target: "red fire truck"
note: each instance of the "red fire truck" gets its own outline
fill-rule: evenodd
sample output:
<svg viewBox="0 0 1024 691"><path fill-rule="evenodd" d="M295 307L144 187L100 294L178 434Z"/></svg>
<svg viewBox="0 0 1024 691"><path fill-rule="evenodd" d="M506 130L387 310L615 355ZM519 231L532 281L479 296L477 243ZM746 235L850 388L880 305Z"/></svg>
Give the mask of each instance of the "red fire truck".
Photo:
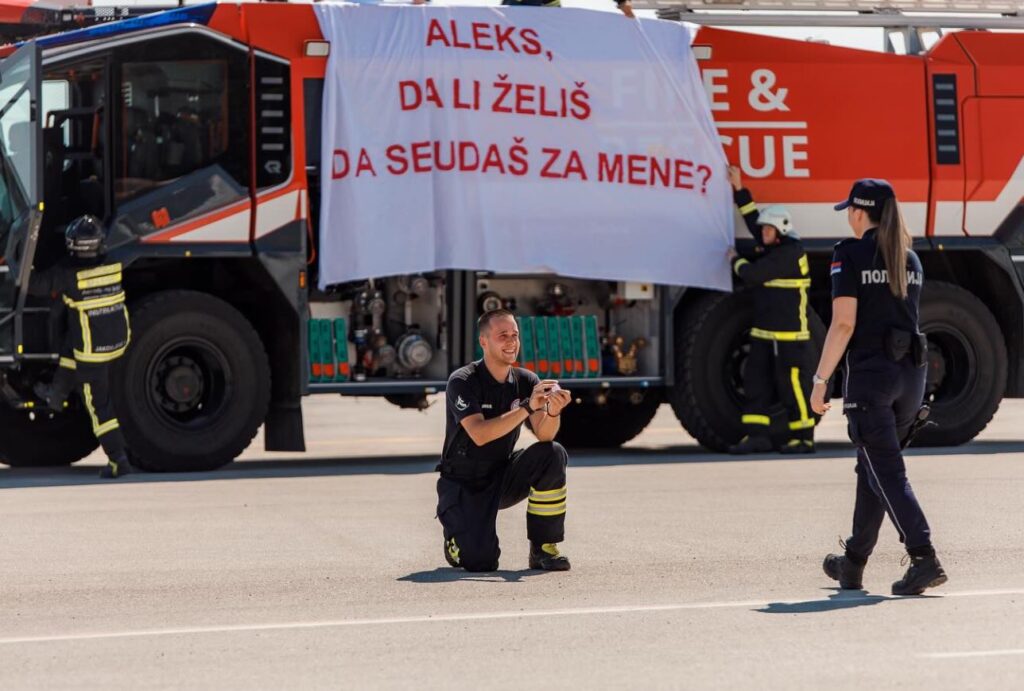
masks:
<svg viewBox="0 0 1024 691"><path fill-rule="evenodd" d="M61 228L82 213L97 215L109 226L111 255L124 264L134 343L117 367L115 393L124 434L145 468L158 471L213 469L229 462L247 447L262 424L268 450L303 451L302 400L308 393L381 396L404 408L420 408L444 387L448 372L475 357L475 317L486 308L509 306L521 316L525 363L549 376L568 377L580 400L563 415L561 439L569 445L616 446L639 434L664 401L702 445L719 450L739 437L742 381L751 310L748 296L666 286L465 271L379 278L317 290L321 108L328 45L309 4L202 4L147 14L90 11L37 9L0 16L8 39L36 38L3 49L0 81L0 460L12 466L68 465L96 447L86 412L75 403L63 414L44 413L32 396L33 385L52 376L58 357L50 303L26 294L32 272L50 266L63 250ZM988 423L1003 397L1024 396L1024 133L1024 34L976 30L985 26L1016 27L1017 19L920 17L889 11L853 15L764 15L696 11L701 7L653 2L666 16L702 24L693 46L729 160L740 163L759 201L788 204L811 253L813 332L821 340L830 308L827 270L832 244L846 235L843 219L829 210L859 176L885 177L895 183L927 273L921 318L931 344L928 393L938 426L926 432L923 443L956 444L970 440ZM884 27L891 45L900 38L906 54L857 50L720 28L728 24L816 23ZM952 23L969 29L941 34L926 50L930 31Z"/></svg>

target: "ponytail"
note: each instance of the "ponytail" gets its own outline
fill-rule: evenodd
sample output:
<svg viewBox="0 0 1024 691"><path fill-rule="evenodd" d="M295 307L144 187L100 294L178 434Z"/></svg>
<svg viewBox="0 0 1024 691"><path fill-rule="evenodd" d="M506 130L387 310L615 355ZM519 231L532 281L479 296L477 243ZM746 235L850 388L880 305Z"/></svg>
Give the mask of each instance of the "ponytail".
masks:
<svg viewBox="0 0 1024 691"><path fill-rule="evenodd" d="M913 243L895 197L884 202L878 218L869 213L872 221L878 223L877 244L887 271L890 290L895 297L905 300L908 290L907 255Z"/></svg>

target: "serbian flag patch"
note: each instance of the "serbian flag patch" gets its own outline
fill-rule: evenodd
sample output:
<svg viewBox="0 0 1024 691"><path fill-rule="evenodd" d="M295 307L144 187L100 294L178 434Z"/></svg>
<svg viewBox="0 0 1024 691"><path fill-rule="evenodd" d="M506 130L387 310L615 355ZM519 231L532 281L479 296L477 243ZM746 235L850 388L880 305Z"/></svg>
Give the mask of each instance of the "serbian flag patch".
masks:
<svg viewBox="0 0 1024 691"><path fill-rule="evenodd" d="M842 263L840 262L832 262L830 266L830 275L835 275L841 273Z"/></svg>

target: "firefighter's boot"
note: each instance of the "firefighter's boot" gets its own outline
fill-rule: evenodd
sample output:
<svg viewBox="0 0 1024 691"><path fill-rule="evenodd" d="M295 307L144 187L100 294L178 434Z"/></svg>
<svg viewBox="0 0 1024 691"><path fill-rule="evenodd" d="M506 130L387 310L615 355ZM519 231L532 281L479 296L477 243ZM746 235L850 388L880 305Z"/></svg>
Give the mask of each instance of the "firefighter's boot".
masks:
<svg viewBox="0 0 1024 691"><path fill-rule="evenodd" d="M537 544L531 543L529 559L529 568L534 569L553 571L566 571L570 570L571 566L568 558L560 553L556 544L552 543Z"/></svg>
<svg viewBox="0 0 1024 691"><path fill-rule="evenodd" d="M841 589L862 590L862 579L865 565L855 563L848 556L836 554L829 554L824 558L823 569L826 575L832 579L838 581Z"/></svg>
<svg viewBox="0 0 1024 691"><path fill-rule="evenodd" d="M769 437L759 436L744 436L739 442L728 447L728 453L733 454L740 454L763 453L773 451L773 446Z"/></svg>
<svg viewBox="0 0 1024 691"><path fill-rule="evenodd" d="M799 454L814 454L816 450L814 442L806 439L790 439L780 447L779 452L786 455Z"/></svg>
<svg viewBox="0 0 1024 691"><path fill-rule="evenodd" d="M109 459L107 464L100 472L99 477L103 479L116 479L129 474L136 472L136 470L129 460L126 453L115 458Z"/></svg>

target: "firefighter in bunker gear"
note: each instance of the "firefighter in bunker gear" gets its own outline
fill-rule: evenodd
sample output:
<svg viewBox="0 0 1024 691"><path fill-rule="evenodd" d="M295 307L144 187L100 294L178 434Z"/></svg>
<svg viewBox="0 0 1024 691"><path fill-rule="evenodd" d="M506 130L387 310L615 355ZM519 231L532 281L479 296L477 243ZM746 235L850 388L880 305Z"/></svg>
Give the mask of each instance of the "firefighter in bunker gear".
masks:
<svg viewBox="0 0 1024 691"><path fill-rule="evenodd" d="M730 453L766 452L773 449L770 433L772 408L781 402L787 412L788 438L779 450L783 453L814 453L813 433L816 422L807 402L810 394L814 352L808 320L808 295L811 283L808 261L799 237L794 233L790 215L783 206L771 206L759 211L749 191L743 187L739 169L733 165L728 172L734 190L734 199L751 234L757 242L754 257L746 258L732 254L733 272L745 285L752 286L754 313L749 352L744 371L745 403L741 420L745 434L742 440L728 449Z"/></svg>
<svg viewBox="0 0 1024 691"><path fill-rule="evenodd" d="M478 323L484 357L452 373L447 386L446 435L439 469L437 515L443 527L444 555L449 565L472 571L496 571L500 554L496 525L497 512L527 499L527 536L530 542L529 567L535 569L569 571L570 560L559 552L558 543L563 542L567 495L566 474L568 455L563 447L552 440L558 431L561 412L571 401L571 394L552 380L541 381L533 372L514 366L519 352L519 331L514 315L503 309L485 313ZM524 421L540 441L523 450L514 450Z"/></svg>
<svg viewBox="0 0 1024 691"><path fill-rule="evenodd" d="M875 546L884 516L888 514L907 550L910 567L902 579L892 584L893 595L915 595L947 581L947 576L935 554L928 522L909 482L901 448L922 416L922 403L925 391L927 339L918 330L923 271L891 186L884 180L864 179L854 184L848 199L835 206L837 210L847 209L848 221L856 237L836 244L830 271L832 281L833 317L816 375L811 404L816 412L825 413L831 405L826 400L828 381L844 356L843 406L851 439L857 446L857 482L852 534L843 544L844 554L827 554L823 566L825 573L843 588L861 589L863 570Z"/></svg>
<svg viewBox="0 0 1024 691"><path fill-rule="evenodd" d="M66 407L66 399L76 384L90 416L94 432L108 458L108 463L100 473L101 478L114 478L134 472L113 406L110 381L112 363L125 353L131 337L122 282L122 266L118 263L103 263L105 232L99 220L91 216L83 216L71 222L65 230L65 242L68 253L57 265L33 278L32 292L36 294L60 294L66 325L57 373L50 385L37 384L34 391L52 410L61 411Z"/></svg>

